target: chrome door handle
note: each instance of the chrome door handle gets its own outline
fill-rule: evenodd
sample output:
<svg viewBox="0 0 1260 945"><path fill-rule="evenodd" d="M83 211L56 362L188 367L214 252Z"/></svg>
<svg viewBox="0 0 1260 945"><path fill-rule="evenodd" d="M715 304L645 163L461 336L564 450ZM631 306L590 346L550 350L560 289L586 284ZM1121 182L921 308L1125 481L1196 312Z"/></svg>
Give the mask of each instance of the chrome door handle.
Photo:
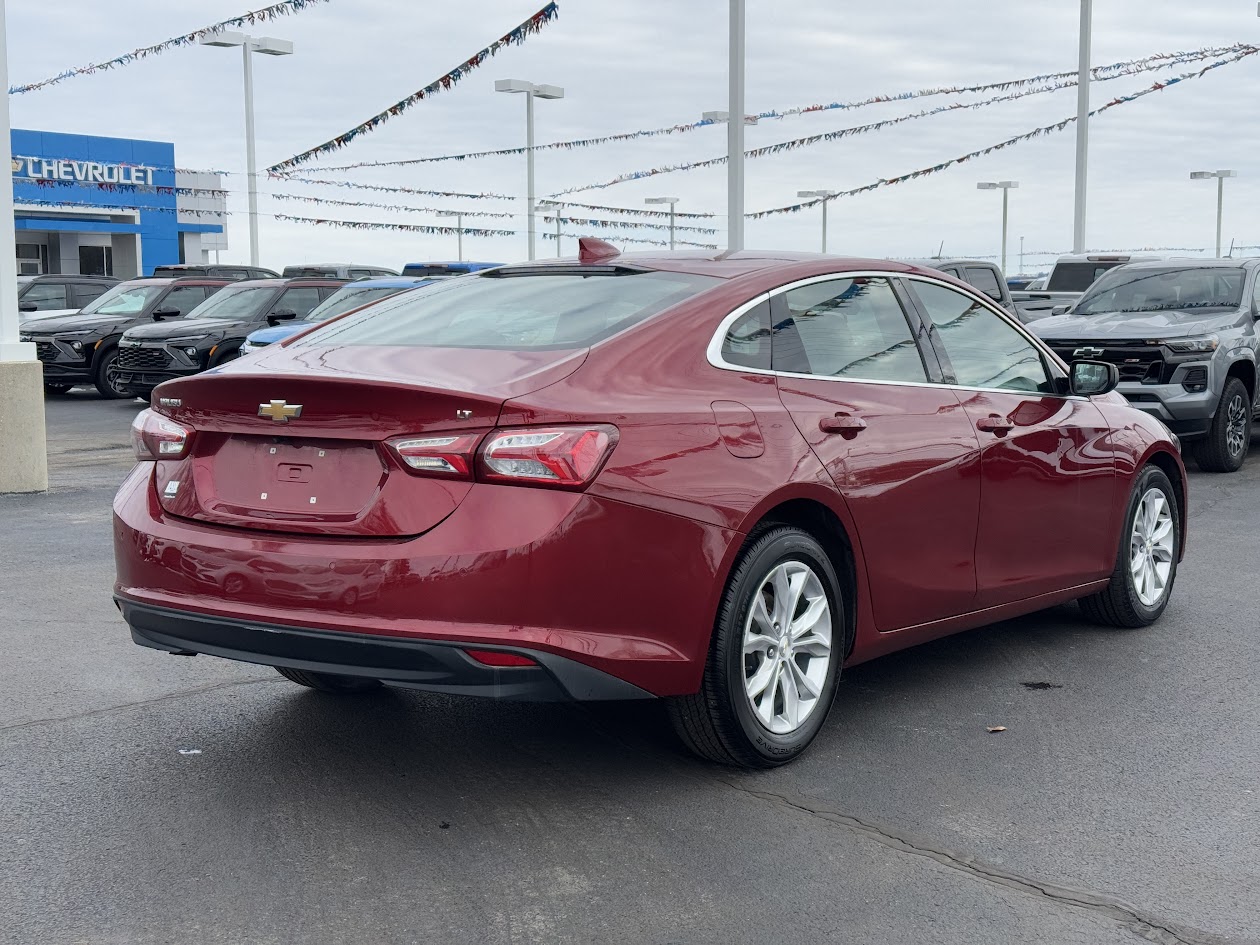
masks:
<svg viewBox="0 0 1260 945"><path fill-rule="evenodd" d="M837 433L847 438L852 438L866 428L867 424L863 419L844 414L838 414L832 417L824 417L819 422L819 429L825 433Z"/></svg>
<svg viewBox="0 0 1260 945"><path fill-rule="evenodd" d="M1011 420L997 415L993 415L980 419L976 424L977 429L983 432L993 433L997 437L1004 437L1015 427L1015 423Z"/></svg>

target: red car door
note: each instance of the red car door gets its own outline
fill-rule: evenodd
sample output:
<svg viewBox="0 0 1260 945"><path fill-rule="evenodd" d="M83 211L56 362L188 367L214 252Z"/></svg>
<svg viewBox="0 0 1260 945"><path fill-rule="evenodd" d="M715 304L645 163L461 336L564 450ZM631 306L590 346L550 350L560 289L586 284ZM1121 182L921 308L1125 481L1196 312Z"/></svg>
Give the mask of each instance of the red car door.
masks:
<svg viewBox="0 0 1260 945"><path fill-rule="evenodd" d="M976 551L978 607L989 607L1097 580L1112 572L1116 551L1109 541L1117 503L1111 431L1101 411L1086 398L1066 396L1038 348L1005 319L966 294L944 285L920 280L906 280L932 327L942 366L980 438L983 481Z"/></svg>
<svg viewBox="0 0 1260 945"><path fill-rule="evenodd" d="M973 561L980 499L980 470L977 432L952 389L932 382L940 370L930 349L922 352L892 285L887 278L857 277L815 281L774 296L773 362L782 402L843 495L857 528L878 630L896 630L967 612L975 607L976 581Z"/></svg>

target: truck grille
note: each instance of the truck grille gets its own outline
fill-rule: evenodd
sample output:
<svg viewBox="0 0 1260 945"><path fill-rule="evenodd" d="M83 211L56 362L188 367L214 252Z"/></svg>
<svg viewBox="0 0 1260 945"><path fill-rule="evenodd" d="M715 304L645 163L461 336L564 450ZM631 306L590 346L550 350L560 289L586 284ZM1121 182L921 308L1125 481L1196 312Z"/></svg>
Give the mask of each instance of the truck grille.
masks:
<svg viewBox="0 0 1260 945"><path fill-rule="evenodd" d="M36 349L38 361L52 361L56 359L57 355L57 350L53 343L49 342L36 342Z"/></svg>
<svg viewBox="0 0 1260 945"><path fill-rule="evenodd" d="M1122 342L1111 344L1088 340L1072 341L1054 340L1049 343L1056 354L1069 364L1074 360L1094 360L1107 362L1117 365L1121 381L1154 384L1168 383L1170 375L1175 368L1165 362L1162 347L1138 342ZM1075 354L1081 348L1092 349L1088 354Z"/></svg>
<svg viewBox="0 0 1260 945"><path fill-rule="evenodd" d="M148 347L121 347L117 364L119 369L141 371L160 369L168 367L170 362L167 354L162 348Z"/></svg>

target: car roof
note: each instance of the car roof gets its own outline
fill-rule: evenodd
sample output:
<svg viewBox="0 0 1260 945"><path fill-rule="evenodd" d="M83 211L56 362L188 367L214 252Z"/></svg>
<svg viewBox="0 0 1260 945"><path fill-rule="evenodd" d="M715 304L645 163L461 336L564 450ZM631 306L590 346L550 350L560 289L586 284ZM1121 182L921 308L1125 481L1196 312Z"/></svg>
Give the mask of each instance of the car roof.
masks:
<svg viewBox="0 0 1260 945"><path fill-rule="evenodd" d="M944 265L960 265L983 266L987 268L999 268L992 260L982 260L964 257L943 257L941 258L923 258L903 260L909 264L926 268L938 268Z"/></svg>
<svg viewBox="0 0 1260 945"><path fill-rule="evenodd" d="M403 268L410 267L439 266L454 268L490 268L502 265L502 263L494 262L471 261L465 260L461 261L439 260L433 260L431 261L417 261L405 263Z"/></svg>
<svg viewBox="0 0 1260 945"><path fill-rule="evenodd" d="M1146 259L1124 264L1125 269L1157 269L1166 268L1171 264L1181 268L1243 268L1260 264L1260 257L1221 258L1169 257L1164 259Z"/></svg>
<svg viewBox="0 0 1260 945"><path fill-rule="evenodd" d="M411 276L393 276L389 277L367 277L345 283L345 287L397 287L402 288L426 284L435 280L429 277Z"/></svg>
<svg viewBox="0 0 1260 945"><path fill-rule="evenodd" d="M343 262L322 262L320 263L312 263L294 264L283 268L288 269L334 268L382 269L391 269L391 267L378 264L363 264Z"/></svg>
<svg viewBox="0 0 1260 945"><path fill-rule="evenodd" d="M36 275L19 275L17 280L27 282L46 280L51 281L57 280L82 281L94 281L114 283L121 281L115 277L101 275L69 273L45 273Z"/></svg>
<svg viewBox="0 0 1260 945"><path fill-rule="evenodd" d="M229 282L228 286L235 288L240 286L253 287L266 287L343 286L351 283L346 280L333 277L319 277L303 276L301 277L257 279L247 280L240 280Z"/></svg>
<svg viewBox="0 0 1260 945"><path fill-rule="evenodd" d="M155 284L166 285L204 285L225 286L235 284L236 280L213 276L147 276L126 280L121 284L129 284L134 283L151 285Z"/></svg>

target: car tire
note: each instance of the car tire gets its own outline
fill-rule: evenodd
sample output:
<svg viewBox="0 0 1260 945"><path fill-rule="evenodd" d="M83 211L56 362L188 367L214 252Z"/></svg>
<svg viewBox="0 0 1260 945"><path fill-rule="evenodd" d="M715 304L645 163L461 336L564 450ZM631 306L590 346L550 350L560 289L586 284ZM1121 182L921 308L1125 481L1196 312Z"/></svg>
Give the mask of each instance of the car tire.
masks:
<svg viewBox="0 0 1260 945"><path fill-rule="evenodd" d="M217 367L235 360L241 356L239 349L233 349L217 356L208 367Z"/></svg>
<svg viewBox="0 0 1260 945"><path fill-rule="evenodd" d="M1210 472L1235 472L1244 464L1250 444L1252 424L1252 403L1245 384L1238 377L1230 377L1226 383L1208 434L1193 446L1194 457L1202 470Z"/></svg>
<svg viewBox="0 0 1260 945"><path fill-rule="evenodd" d="M74 385L62 383L54 383L44 382L44 393L51 395L62 395L68 393Z"/></svg>
<svg viewBox="0 0 1260 945"><path fill-rule="evenodd" d="M771 768L799 757L820 731L834 699L847 637L841 588L826 552L811 535L795 527L775 526L751 536L735 565L722 597L699 693L669 699L670 718L683 743L697 755L719 763L750 768Z"/></svg>
<svg viewBox="0 0 1260 945"><path fill-rule="evenodd" d="M107 349L98 359L94 374L94 385L102 397L108 399L120 399L132 396L129 392L117 386L116 371L116 366L119 356L119 350L116 345Z"/></svg>
<svg viewBox="0 0 1260 945"><path fill-rule="evenodd" d="M1167 475L1158 467L1146 466L1138 476L1129 502L1115 567L1106 589L1079 601L1082 611L1089 621L1103 625L1124 628L1140 628L1154 623L1164 611L1171 596L1177 572L1182 532L1182 523L1174 489ZM1170 528L1166 533L1162 532L1165 524Z"/></svg>
<svg viewBox="0 0 1260 945"><path fill-rule="evenodd" d="M379 688L383 685L380 680L367 677L360 677L299 670L286 667L274 667L280 675L300 685L323 692L342 694L368 692Z"/></svg>

